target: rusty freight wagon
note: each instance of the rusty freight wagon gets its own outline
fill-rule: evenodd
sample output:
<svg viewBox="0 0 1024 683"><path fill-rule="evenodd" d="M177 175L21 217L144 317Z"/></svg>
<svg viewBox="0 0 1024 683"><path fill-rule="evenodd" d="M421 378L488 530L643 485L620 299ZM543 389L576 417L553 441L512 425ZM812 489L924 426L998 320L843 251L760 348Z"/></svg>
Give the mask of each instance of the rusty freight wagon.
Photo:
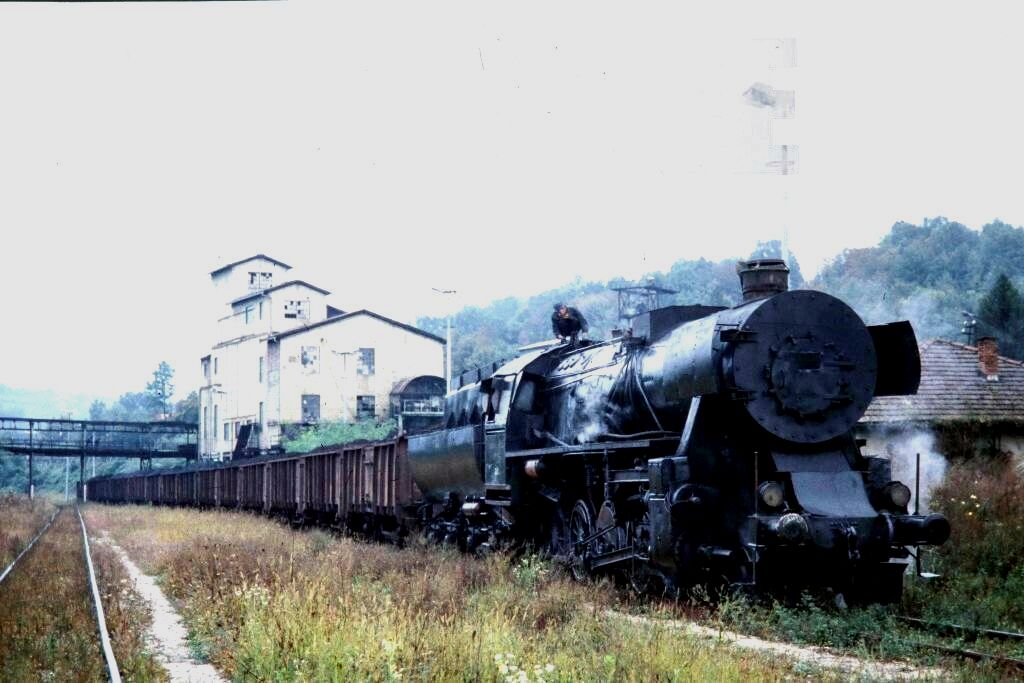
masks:
<svg viewBox="0 0 1024 683"><path fill-rule="evenodd" d="M100 502L178 505L255 511L283 518L295 524L317 524L366 534L379 539L401 540L414 520L420 494L413 481L407 458L407 441L403 436L391 440L326 448L307 454L274 455L191 468L135 473L93 478L87 484L87 499Z"/></svg>

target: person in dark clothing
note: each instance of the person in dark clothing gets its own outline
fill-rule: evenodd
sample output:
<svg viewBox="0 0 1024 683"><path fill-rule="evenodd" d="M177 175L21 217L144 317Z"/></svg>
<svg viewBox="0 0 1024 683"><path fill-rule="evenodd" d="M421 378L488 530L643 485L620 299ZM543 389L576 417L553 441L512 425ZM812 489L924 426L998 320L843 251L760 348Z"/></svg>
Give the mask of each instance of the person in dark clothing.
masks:
<svg viewBox="0 0 1024 683"><path fill-rule="evenodd" d="M554 304L554 311L551 319L553 332L557 338L570 341L575 344L580 333L588 332L588 324L583 315L575 308L562 303Z"/></svg>

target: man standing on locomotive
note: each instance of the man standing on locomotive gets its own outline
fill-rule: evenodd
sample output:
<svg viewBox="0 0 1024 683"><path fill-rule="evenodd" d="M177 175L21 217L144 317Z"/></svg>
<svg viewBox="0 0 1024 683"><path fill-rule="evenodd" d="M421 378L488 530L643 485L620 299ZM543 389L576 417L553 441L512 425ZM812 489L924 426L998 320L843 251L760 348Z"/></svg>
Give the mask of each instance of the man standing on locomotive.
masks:
<svg viewBox="0 0 1024 683"><path fill-rule="evenodd" d="M571 345L575 346L578 340L578 334L587 332L589 328L585 318L576 308L560 303L555 303L551 320L553 332L558 339L569 341Z"/></svg>

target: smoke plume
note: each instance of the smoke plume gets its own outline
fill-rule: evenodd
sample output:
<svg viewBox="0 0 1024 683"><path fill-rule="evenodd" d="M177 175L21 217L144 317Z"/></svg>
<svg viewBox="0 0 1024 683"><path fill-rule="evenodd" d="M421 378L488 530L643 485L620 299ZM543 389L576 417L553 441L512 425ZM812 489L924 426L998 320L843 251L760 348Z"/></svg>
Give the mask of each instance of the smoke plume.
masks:
<svg viewBox="0 0 1024 683"><path fill-rule="evenodd" d="M946 459L936 450L936 438L930 430L915 429L908 431L894 431L882 436L884 453L890 460L892 468L892 479L905 483L911 490L911 501L908 508L913 513L915 506L916 455L920 453L920 488L921 500L919 509L922 514L931 512L930 504L931 492L943 480L947 466Z"/></svg>

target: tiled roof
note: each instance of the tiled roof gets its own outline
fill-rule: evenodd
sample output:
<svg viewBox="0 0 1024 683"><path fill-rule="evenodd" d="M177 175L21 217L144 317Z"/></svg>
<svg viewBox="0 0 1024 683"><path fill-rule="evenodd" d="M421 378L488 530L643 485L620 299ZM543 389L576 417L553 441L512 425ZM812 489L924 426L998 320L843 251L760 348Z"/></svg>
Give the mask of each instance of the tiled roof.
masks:
<svg viewBox="0 0 1024 683"><path fill-rule="evenodd" d="M868 423L913 422L945 422L971 420L985 422L1024 422L1024 363L999 356L998 381L989 381L981 373L977 348L954 342L935 339L920 345L921 367L921 381L917 395L877 397L870 404L861 422Z"/></svg>

